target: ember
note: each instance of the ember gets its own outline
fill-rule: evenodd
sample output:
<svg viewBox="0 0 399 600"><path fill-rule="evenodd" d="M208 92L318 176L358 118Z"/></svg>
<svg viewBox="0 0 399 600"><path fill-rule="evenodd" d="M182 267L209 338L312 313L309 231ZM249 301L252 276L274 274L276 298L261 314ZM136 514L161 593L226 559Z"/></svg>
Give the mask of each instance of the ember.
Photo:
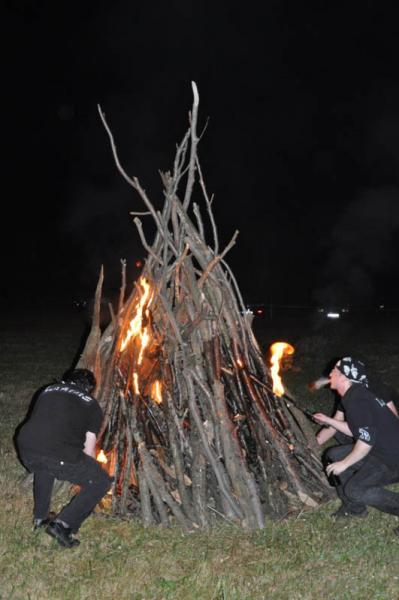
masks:
<svg viewBox="0 0 399 600"><path fill-rule="evenodd" d="M155 402L159 404L163 403L162 402L161 385L161 381L157 380L153 383L152 387L152 391L151 396L154 401Z"/></svg>
<svg viewBox="0 0 399 600"><path fill-rule="evenodd" d="M108 460L103 450L101 449L97 455L96 460L101 463L106 464L108 463Z"/></svg>

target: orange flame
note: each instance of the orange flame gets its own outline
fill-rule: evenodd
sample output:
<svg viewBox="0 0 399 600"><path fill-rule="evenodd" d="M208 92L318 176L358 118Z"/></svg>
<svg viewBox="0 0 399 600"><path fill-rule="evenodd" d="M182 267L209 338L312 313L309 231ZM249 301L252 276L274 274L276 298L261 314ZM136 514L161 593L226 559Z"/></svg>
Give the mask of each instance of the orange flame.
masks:
<svg viewBox="0 0 399 600"><path fill-rule="evenodd" d="M284 387L280 375L280 371L281 361L285 356L292 355L295 351L293 346L285 342L276 342L270 346L271 357L270 361L271 365L271 373L273 384L273 393L277 396L281 397L284 393Z"/></svg>
<svg viewBox="0 0 399 600"><path fill-rule="evenodd" d="M97 455L96 460L101 463L106 464L108 463L108 460L103 450L101 449Z"/></svg>
<svg viewBox="0 0 399 600"><path fill-rule="evenodd" d="M108 465L105 469L111 474L110 470L112 469L112 474L114 470L114 467L112 467L113 459L112 461L113 455L115 453L111 453L111 462L109 466L109 462L107 457L102 449L98 452L96 459L99 463L101 463L104 465ZM108 501L104 498L101 500L99 505L103 508L106 507L110 499L109 497L112 496L112 490L110 489L107 493Z"/></svg>
<svg viewBox="0 0 399 600"><path fill-rule="evenodd" d="M151 290L151 286L145 278L141 276L139 283L143 291L142 295L138 304L136 313L132 320L130 321L129 328L125 337L121 344L121 351L123 352L131 339L137 337L135 336L140 335L142 344L147 345L149 337L146 328L142 331L144 308L146 315L148 315L147 311L153 297ZM140 352L141 360L142 358L142 352Z"/></svg>
<svg viewBox="0 0 399 600"><path fill-rule="evenodd" d="M144 332L140 332L141 345L138 360L138 362L139 366L142 362L143 354L145 348L148 344L150 338L147 327L145 327L143 331Z"/></svg>
<svg viewBox="0 0 399 600"><path fill-rule="evenodd" d="M158 404L162 404L161 384L162 383L158 380L157 380L152 384L151 394L152 400Z"/></svg>
<svg viewBox="0 0 399 600"><path fill-rule="evenodd" d="M137 395L141 394L140 393L139 388L138 375L135 371L133 374L133 385L134 393Z"/></svg>

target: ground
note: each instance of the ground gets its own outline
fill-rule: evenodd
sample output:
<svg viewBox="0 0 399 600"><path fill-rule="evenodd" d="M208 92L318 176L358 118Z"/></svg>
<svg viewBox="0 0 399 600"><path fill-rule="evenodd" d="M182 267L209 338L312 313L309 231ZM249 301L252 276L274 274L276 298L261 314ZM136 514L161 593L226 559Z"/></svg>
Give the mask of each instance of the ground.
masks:
<svg viewBox="0 0 399 600"><path fill-rule="evenodd" d="M223 523L214 531L184 534L177 527L167 530L156 527L145 528L137 521L122 521L96 513L86 521L81 530L81 546L72 550L62 550L44 532L34 533L31 526L31 489L22 485L24 471L16 457L12 439L16 426L23 419L33 394L38 387L60 376L75 360L84 337L86 324L85 315L69 308L56 307L32 311L4 312L0 327L1 340L0 427L0 598L17 600L150 599L265 599L397 600L399 593L399 539L392 531L398 520L371 509L368 519L334 523L329 515L338 505L336 500L315 510L303 510L287 520L267 523L264 531L248 533ZM295 345L296 351L291 368L283 374L290 391L302 405L314 409L332 410L334 400L327 389L312 395L306 384L320 375L330 359L343 354L352 354L362 358L399 389L398 314L382 315L360 313L335 324L315 320L313 315L286 314L257 320L254 325L261 346L266 350L270 343L281 338ZM64 500L62 494L55 499L56 505Z"/></svg>

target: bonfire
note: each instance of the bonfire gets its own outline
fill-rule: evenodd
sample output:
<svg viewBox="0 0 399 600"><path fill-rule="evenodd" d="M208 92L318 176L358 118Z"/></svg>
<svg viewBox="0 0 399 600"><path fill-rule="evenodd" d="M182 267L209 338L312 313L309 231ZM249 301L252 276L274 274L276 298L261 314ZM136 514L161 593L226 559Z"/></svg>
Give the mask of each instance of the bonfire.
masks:
<svg viewBox="0 0 399 600"><path fill-rule="evenodd" d="M301 507L314 507L332 496L314 442L313 430L303 412L285 391L279 376L280 361L270 366L257 341L235 277L226 260L226 255L236 242L238 231L234 232L226 247L220 248L217 227L199 159L197 127L199 99L197 88L193 82L193 103L187 131L177 148L171 172L161 173L165 194L157 203L150 200L137 178L128 176L120 163L112 131L100 107L99 114L109 138L117 169L143 202L145 211L132 213L137 230L147 255L140 278L132 286L126 261L121 261L121 285L118 307L110 307L110 322L104 331L100 329L99 311L103 282L101 271L96 291L92 328L77 366L94 369L98 382L97 396L105 413L100 437L99 459L114 478L110 501L112 513L119 515L139 515L144 523L179 524L186 530L209 528L220 518L250 529L264 528L266 518L280 518ZM151 218L157 227L151 244L146 237L143 218ZM202 205L191 201L196 187L200 193ZM209 228L211 240L205 236Z"/></svg>

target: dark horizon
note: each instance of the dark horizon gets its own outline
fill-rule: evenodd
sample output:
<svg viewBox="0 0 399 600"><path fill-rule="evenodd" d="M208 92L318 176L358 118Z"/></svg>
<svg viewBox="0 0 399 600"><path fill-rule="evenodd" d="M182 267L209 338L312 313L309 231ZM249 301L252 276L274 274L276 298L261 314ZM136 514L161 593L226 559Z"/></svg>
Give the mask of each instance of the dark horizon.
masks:
<svg viewBox="0 0 399 600"><path fill-rule="evenodd" d="M74 11L69 5L30 1L6 7L5 34L10 51L6 72L6 139L9 218L4 233L2 299L11 302L23 293L34 299L93 294L100 265L106 266L105 290L119 287L120 258L128 259L132 280L139 274L134 262L146 256L128 212L144 209L139 199L118 174L96 107L100 103L114 134L121 160L128 173L137 176L158 208L163 203L158 171L172 167L175 146L184 135L192 102L190 81L196 81L200 93L199 130L210 119L198 149L209 192L215 194L215 214L222 245L239 229L237 244L227 257L246 301L280 304L399 305L396 281L399 251L399 77L397 67L396 10L386 11L376 2L368 2L361 8L312 5L304 7L276 1L243 12L241 4L215 5L175 1L172 7L132 6L127 2L104 3Z"/></svg>

